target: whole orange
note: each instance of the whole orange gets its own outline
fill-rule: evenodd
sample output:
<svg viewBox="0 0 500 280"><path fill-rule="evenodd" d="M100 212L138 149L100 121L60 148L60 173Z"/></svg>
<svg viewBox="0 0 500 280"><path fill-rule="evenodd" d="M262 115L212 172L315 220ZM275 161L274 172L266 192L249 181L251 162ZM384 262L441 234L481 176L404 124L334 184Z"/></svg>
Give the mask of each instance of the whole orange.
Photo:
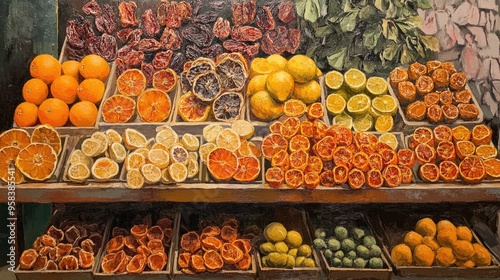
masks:
<svg viewBox="0 0 500 280"><path fill-rule="evenodd" d="M43 124L49 124L55 127L61 126L65 125L68 120L69 114L69 108L67 104L63 101L59 99L55 98L49 98L42 102L43 103L39 106L38 115L39 120Z"/></svg>
<svg viewBox="0 0 500 280"><path fill-rule="evenodd" d="M38 108L34 103L28 102L22 102L16 107L14 115L14 120L16 124L20 127L24 127L31 126L35 125L38 119Z"/></svg>
<svg viewBox="0 0 500 280"><path fill-rule="evenodd" d="M99 79L103 81L107 78L110 72L110 67L106 60L100 56L94 54L90 54L81 59L79 71L83 78L95 78Z"/></svg>
<svg viewBox="0 0 500 280"><path fill-rule="evenodd" d="M36 78L32 78L25 83L22 90L23 97L25 101L35 103L33 104L39 105L47 98L49 91L47 84L40 79Z"/></svg>
<svg viewBox="0 0 500 280"><path fill-rule="evenodd" d="M90 127L94 125L96 121L98 112L97 108L93 102L87 101L81 101L74 104L71 108L69 112L69 116L70 122L74 125L78 127Z"/></svg>
<svg viewBox="0 0 500 280"><path fill-rule="evenodd" d="M39 78L47 84L49 84L61 75L61 66L58 60L52 56L48 54L40 54L35 57L32 61L30 65L30 72L31 76L35 78Z"/></svg>
<svg viewBox="0 0 500 280"><path fill-rule="evenodd" d="M61 64L62 72L63 75L68 75L72 76L76 79L79 80L80 78L79 70L80 64L80 62L75 60L67 60Z"/></svg>
<svg viewBox="0 0 500 280"><path fill-rule="evenodd" d="M75 102L77 97L78 81L74 77L67 75L61 75L60 77L56 78L53 82L50 87L52 96L61 100L68 104L71 104Z"/></svg>
<svg viewBox="0 0 500 280"><path fill-rule="evenodd" d="M102 99L104 94L105 88L105 84L101 80L93 78L89 78L82 81L79 86L77 90L77 94L79 99L83 101L89 101L96 104L100 102Z"/></svg>

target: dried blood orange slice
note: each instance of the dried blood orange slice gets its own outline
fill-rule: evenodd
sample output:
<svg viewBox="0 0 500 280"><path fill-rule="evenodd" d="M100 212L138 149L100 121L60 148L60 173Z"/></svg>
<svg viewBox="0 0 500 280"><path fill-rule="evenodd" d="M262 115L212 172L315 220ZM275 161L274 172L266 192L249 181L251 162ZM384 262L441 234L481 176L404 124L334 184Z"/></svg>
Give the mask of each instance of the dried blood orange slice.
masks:
<svg viewBox="0 0 500 280"><path fill-rule="evenodd" d="M427 74L427 66L417 62L415 62L409 65L408 73L409 79L414 81L418 79L420 77Z"/></svg>
<svg viewBox="0 0 500 280"><path fill-rule="evenodd" d="M162 122L169 116L171 108L171 102L170 98L167 93L161 90L157 89L149 89L144 91L138 96L137 101L137 112L139 116L143 122Z"/></svg>
<svg viewBox="0 0 500 280"><path fill-rule="evenodd" d="M322 121L317 119L312 122L312 136L314 139L314 140L318 141L322 139L326 136L326 132L328 128L328 126Z"/></svg>
<svg viewBox="0 0 500 280"><path fill-rule="evenodd" d="M212 101L222 92L221 85L221 81L219 77L215 71L209 71L198 75L194 78L193 83L192 90L195 95L203 101Z"/></svg>
<svg viewBox="0 0 500 280"><path fill-rule="evenodd" d="M461 91L455 92L454 98L455 102L461 104L459 103L469 104L472 98L472 94L471 91L467 90L463 90Z"/></svg>
<svg viewBox="0 0 500 280"><path fill-rule="evenodd" d="M334 176L333 171L327 170L321 173L320 174L320 184L326 187L333 187L335 184L334 180Z"/></svg>
<svg viewBox="0 0 500 280"><path fill-rule="evenodd" d="M383 162L384 166L386 166L392 164L397 164L398 162L398 156L396 152L391 148L392 149L383 149L379 151L380 156L381 155Z"/></svg>
<svg viewBox="0 0 500 280"><path fill-rule="evenodd" d="M217 226L215 226L211 225L213 226L208 226L203 229L202 231L202 235L213 237L214 236L219 236L221 232L221 229Z"/></svg>
<svg viewBox="0 0 500 280"><path fill-rule="evenodd" d="M290 163L290 167L294 169L305 170L306 166L307 168L309 154L307 152L300 150L290 154L289 159Z"/></svg>
<svg viewBox="0 0 500 280"><path fill-rule="evenodd" d="M457 120L459 116L459 111L457 107L453 104L442 105L443 117L444 122L449 123L451 123Z"/></svg>
<svg viewBox="0 0 500 280"><path fill-rule="evenodd" d="M325 137L317 142L313 147L313 149L318 157L323 161L327 161L332 159L333 157L333 152L336 148L336 146L335 139L331 136L325 136Z"/></svg>
<svg viewBox="0 0 500 280"><path fill-rule="evenodd" d="M354 155L354 152L342 146L339 146L334 150L333 155L333 160L336 166L337 165L345 165L345 166L350 168L352 164L352 159Z"/></svg>
<svg viewBox="0 0 500 280"><path fill-rule="evenodd" d="M403 165L398 165L398 168L399 166L401 172L402 182L403 184L407 184L412 183L413 179L413 172L411 168L407 166Z"/></svg>
<svg viewBox="0 0 500 280"><path fill-rule="evenodd" d="M335 139L335 143L340 146L349 146L353 141L353 137L352 133L350 129L344 126L340 125L332 125L327 131L327 135L331 136Z"/></svg>
<svg viewBox="0 0 500 280"><path fill-rule="evenodd" d="M382 175L384 179L385 183L388 187L396 187L402 184L402 176L400 168L396 165L395 164L391 164L391 165L386 166L382 172Z"/></svg>
<svg viewBox="0 0 500 280"><path fill-rule="evenodd" d="M474 155L476 146L471 142L469 141L457 141L455 145L456 149L456 153L460 160L468 156Z"/></svg>
<svg viewBox="0 0 500 280"><path fill-rule="evenodd" d="M141 239L147 236L148 232L148 226L144 224L139 224L133 226L130 231L131 234L138 239Z"/></svg>
<svg viewBox="0 0 500 280"><path fill-rule="evenodd" d="M78 260L75 256L71 255L65 255L67 256L63 256L58 265L59 270L77 270L79 266L78 264Z"/></svg>
<svg viewBox="0 0 500 280"><path fill-rule="evenodd" d="M426 106L430 106L435 104L439 104L440 96L440 94L436 92L433 92L426 95L425 95L423 100L426 105Z"/></svg>
<svg viewBox="0 0 500 280"><path fill-rule="evenodd" d="M314 120L323 118L325 111L324 107L322 103L317 102L309 105L307 109L307 116L309 120Z"/></svg>
<svg viewBox="0 0 500 280"><path fill-rule="evenodd" d="M450 77L449 73L446 69L440 68L434 68L436 69L432 71L431 75L432 79L434 82L436 87L440 88L444 88L448 86L449 84L449 77Z"/></svg>
<svg viewBox="0 0 500 280"><path fill-rule="evenodd" d="M307 137L308 138L313 138L314 134L313 133L313 123L309 121L305 120L306 121L302 121L300 125L300 134Z"/></svg>
<svg viewBox="0 0 500 280"><path fill-rule="evenodd" d="M316 189L320 182L320 178L319 173L315 172L309 172L304 175L304 184L305 188L311 190Z"/></svg>
<svg viewBox="0 0 500 280"><path fill-rule="evenodd" d="M244 254L249 254L252 249L252 245L250 244L249 240L245 239L241 238L243 239L237 239L233 241L232 240L232 244L239 248L239 249L243 251Z"/></svg>
<svg viewBox="0 0 500 280"><path fill-rule="evenodd" d="M353 166L358 169L364 172L368 172L366 171L370 170L369 157L366 153L362 152L357 152L359 153L354 154L353 159Z"/></svg>
<svg viewBox="0 0 500 280"><path fill-rule="evenodd" d="M149 240L163 240L164 236L164 234L163 230L160 226L156 225L158 226L153 226L148 229L147 236Z"/></svg>
<svg viewBox="0 0 500 280"><path fill-rule="evenodd" d="M418 77L415 83L415 87L417 92L420 96L425 96L425 95L434 91L434 82L432 78L428 76L422 76Z"/></svg>
<svg viewBox="0 0 500 280"><path fill-rule="evenodd" d="M491 142L492 138L492 129L484 124L479 124L481 125L477 125L473 128L471 136L471 140L476 146L488 144Z"/></svg>
<svg viewBox="0 0 500 280"><path fill-rule="evenodd" d="M411 138L410 142L410 146L411 148L415 148L418 144L424 143L429 145L433 147L435 143L434 134L432 130L430 128L426 127L418 127L414 132Z"/></svg>
<svg viewBox="0 0 500 280"><path fill-rule="evenodd" d="M454 144L450 141L442 141L437 145L436 149L437 157L442 161L447 161L445 160L451 161L455 161L456 157L456 153Z"/></svg>
<svg viewBox="0 0 500 280"><path fill-rule="evenodd" d="M237 227L234 227L234 225L224 225L221 230L221 237L224 241L231 242L235 240L238 236Z"/></svg>
<svg viewBox="0 0 500 280"><path fill-rule="evenodd" d="M203 259L208 271L212 272L216 272L222 268L224 264L224 260L218 252L214 250L207 250L203 255Z"/></svg>
<svg viewBox="0 0 500 280"><path fill-rule="evenodd" d="M53 148L49 144L39 143L33 143L20 150L17 156L15 161L15 165L23 175L30 179L37 181L42 181L47 179L51 177L55 170L57 163L57 155Z"/></svg>
<svg viewBox="0 0 500 280"><path fill-rule="evenodd" d="M180 245L183 250L193 253L201 247L201 244L198 233L194 231L190 231L190 232L183 234L181 238Z"/></svg>
<svg viewBox="0 0 500 280"><path fill-rule="evenodd" d="M302 186L304 182L304 174L302 170L294 169L290 169L285 172L285 182L289 188L294 189L296 189Z"/></svg>
<svg viewBox="0 0 500 280"><path fill-rule="evenodd" d="M160 271L164 268L167 263L167 255L163 252L157 252L152 254L147 257L147 263L149 268L153 271Z"/></svg>
<svg viewBox="0 0 500 280"><path fill-rule="evenodd" d="M477 119L479 112L477 106L474 104L458 104L457 109L458 107L459 115L459 116L462 120L469 121Z"/></svg>
<svg viewBox="0 0 500 280"><path fill-rule="evenodd" d="M333 172L333 175L334 183L338 185L344 184L347 182L348 178L349 170L347 166L343 165L336 165L333 169L332 174Z"/></svg>
<svg viewBox="0 0 500 280"><path fill-rule="evenodd" d="M244 156L237 159L238 163L238 167L233 177L236 181L243 182L250 182L254 181L259 177L261 169L259 160L253 156Z"/></svg>
<svg viewBox="0 0 500 280"><path fill-rule="evenodd" d="M169 68L166 69L157 71L153 74L152 81L152 86L155 88L165 92L165 93L169 93L173 91L177 85L178 79L177 73L173 70Z"/></svg>
<svg viewBox="0 0 500 280"><path fill-rule="evenodd" d="M59 155L61 151L62 147L61 139L59 134L52 126L48 125L38 125L33 131L31 137L31 143L44 143L49 145L53 148L57 155Z"/></svg>
<svg viewBox="0 0 500 280"><path fill-rule="evenodd" d="M232 58L230 56L219 61L216 65L216 73L219 75L223 91L241 91L245 85L248 76L248 72L245 68L244 64L240 61Z"/></svg>
<svg viewBox="0 0 500 280"><path fill-rule="evenodd" d="M136 104L135 100L129 97L122 95L114 95L105 100L102 106L102 117L105 123L124 123L130 121L135 114Z"/></svg>
<svg viewBox="0 0 500 280"><path fill-rule="evenodd" d="M243 97L240 93L234 92L226 92L216 97L212 105L213 114L215 119L219 121L232 121L236 120L240 117L243 106L244 101Z"/></svg>
<svg viewBox="0 0 500 280"><path fill-rule="evenodd" d="M429 182L433 183L438 181L440 177L439 167L436 164L432 163L426 163L421 166L420 165L419 172L420 178L425 182Z"/></svg>
<svg viewBox="0 0 500 280"><path fill-rule="evenodd" d="M204 261L202 256L196 254L191 257L191 268L197 273L201 273L205 272L206 268L204 264Z"/></svg>
<svg viewBox="0 0 500 280"><path fill-rule="evenodd" d="M439 173L441 180L442 180L446 182L454 182L458 177L459 173L459 169L457 165L452 161L442 161L439 165Z"/></svg>
<svg viewBox="0 0 500 280"><path fill-rule="evenodd" d="M382 170L384 166L383 159L381 155L377 153L372 153L368 158L370 169Z"/></svg>
<svg viewBox="0 0 500 280"><path fill-rule="evenodd" d="M236 268L243 271L246 270L250 269L252 262L252 257L249 255L251 254L246 254L242 257L244 258L237 263L235 265Z"/></svg>
<svg viewBox="0 0 500 280"><path fill-rule="evenodd" d="M410 120L419 121L423 120L425 117L427 110L427 105L422 101L416 101L414 102L409 104L406 109L405 112L406 117Z"/></svg>
<svg viewBox="0 0 500 280"><path fill-rule="evenodd" d="M146 256L141 254L134 255L127 265L126 268L127 273L132 274L139 274L143 272L146 267L147 258Z"/></svg>
<svg viewBox="0 0 500 280"><path fill-rule="evenodd" d="M361 170L355 168L351 170L348 175L348 185L353 189L361 189L365 183L366 182L365 175Z"/></svg>
<svg viewBox="0 0 500 280"><path fill-rule="evenodd" d="M143 91L144 91L147 85L146 78L143 72L139 69L132 68L125 71L117 78L116 83L118 92L122 95L129 96L137 96Z"/></svg>
<svg viewBox="0 0 500 280"><path fill-rule="evenodd" d="M440 93L440 104L443 105L452 104L453 102L454 97L454 93L449 90L446 90Z"/></svg>
<svg viewBox="0 0 500 280"><path fill-rule="evenodd" d="M236 173L238 169L238 161L237 157L234 152L224 148L217 148L209 153L207 162L207 166L210 173L216 180L221 181L226 181L231 179Z"/></svg>
<svg viewBox="0 0 500 280"><path fill-rule="evenodd" d="M377 144L379 142L377 136L373 135L375 134L364 132L359 132L355 133L353 138L355 143L359 147L362 145L368 145L373 146Z"/></svg>
<svg viewBox="0 0 500 280"><path fill-rule="evenodd" d="M412 150L408 149L399 149L397 153L398 159L398 163L402 165L406 166L410 168L413 168L415 161L415 154Z"/></svg>
<svg viewBox="0 0 500 280"><path fill-rule="evenodd" d="M184 94L179 98L179 102L177 106L178 114L184 121L189 122L202 122L207 120L209 116L211 109L210 105L206 104L193 94L190 92Z"/></svg>
<svg viewBox="0 0 500 280"><path fill-rule="evenodd" d="M191 254L187 252L184 252L179 254L177 262L180 268L188 268L189 266L190 261L191 257Z"/></svg>
<svg viewBox="0 0 500 280"><path fill-rule="evenodd" d="M275 133L280 134L281 132L281 128L282 122L280 121L276 121L272 122L269 126L269 130L271 133Z"/></svg>
<svg viewBox="0 0 500 280"><path fill-rule="evenodd" d="M443 118L443 114L442 110L440 106L435 104L435 105L428 106L426 115L428 120L433 123L437 123L441 122Z"/></svg>
<svg viewBox="0 0 500 280"><path fill-rule="evenodd" d="M380 170L372 169L366 173L366 182L369 187L374 188L379 188L383 185L384 181L384 179Z"/></svg>
<svg viewBox="0 0 500 280"><path fill-rule="evenodd" d="M417 162L422 165L422 164L429 163L434 163L436 159L436 152L434 148L427 144L423 143L421 143L415 147L415 154Z"/></svg>
<svg viewBox="0 0 500 280"><path fill-rule="evenodd" d="M319 173L323 170L323 161L317 156L309 156L308 163L305 171L308 173L312 172Z"/></svg>
<svg viewBox="0 0 500 280"><path fill-rule="evenodd" d="M48 260L47 256L43 256L39 255L36 260L36 261L33 266L32 269L36 271L46 269L47 264Z"/></svg>
<svg viewBox="0 0 500 280"><path fill-rule="evenodd" d="M299 134L294 136L290 139L289 146L289 150L292 152L299 151L297 150L309 151L310 149L310 143L309 139L306 136Z"/></svg>
<svg viewBox="0 0 500 280"><path fill-rule="evenodd" d="M498 154L496 147L490 144L485 144L487 145L481 145L477 147L476 148L476 155L480 157L483 161L484 160L491 158L496 158Z"/></svg>
<svg viewBox="0 0 500 280"><path fill-rule="evenodd" d="M230 243L225 243L222 247L220 251L222 257L227 264L234 264L238 262L243 259L244 254L243 251L236 246Z"/></svg>
<svg viewBox="0 0 500 280"><path fill-rule="evenodd" d="M288 170L289 166L289 155L287 151L283 150L282 150L275 154L271 160L271 166L274 167L278 167L284 170L284 171Z"/></svg>
<svg viewBox="0 0 500 280"><path fill-rule="evenodd" d="M438 125L433 129L434 135L434 137L437 143L441 142L442 141L452 141L452 129L449 127L445 125Z"/></svg>
<svg viewBox="0 0 500 280"><path fill-rule="evenodd" d="M300 126L300 119L296 117L292 117L288 118L284 121L283 122L280 127L280 131L281 135L288 139L292 138L294 136L299 132Z"/></svg>
<svg viewBox="0 0 500 280"><path fill-rule="evenodd" d="M290 117L299 117L303 116L306 112L307 108L306 104L300 100L296 99L288 99L284 104L284 112L285 116Z"/></svg>
<svg viewBox="0 0 500 280"><path fill-rule="evenodd" d="M36 261L39 255L36 250L32 249L27 249L29 250L25 250L22 254L19 261L20 264L20 268L24 270L28 270L32 268Z"/></svg>
<svg viewBox="0 0 500 280"><path fill-rule="evenodd" d="M19 147L12 146L8 146L0 149L0 164L1 162L0 171L0 179L7 183L12 182L19 184L23 182L24 180L23 174L20 171L15 165L15 161L20 151ZM11 171L10 168L15 168Z"/></svg>
<svg viewBox="0 0 500 280"><path fill-rule="evenodd" d="M408 79L408 72L405 68L401 67L396 67L395 69L390 72L389 79L391 86L395 88L401 82L407 81Z"/></svg>
<svg viewBox="0 0 500 280"><path fill-rule="evenodd" d="M265 178L270 187L275 188L279 188L283 186L284 180L284 171L279 167L272 167L266 170Z"/></svg>
<svg viewBox="0 0 500 280"><path fill-rule="evenodd" d="M397 94L398 99L401 103L402 104L408 104L414 102L416 98L416 89L415 85L411 82L407 81L403 81L399 83L398 82L397 89L398 89Z"/></svg>
<svg viewBox="0 0 500 280"><path fill-rule="evenodd" d="M18 129L14 128L6 131L1 134L0 135L0 148L11 146L21 149L25 147L31 143L30 136L28 132L23 129Z"/></svg>
<svg viewBox="0 0 500 280"><path fill-rule="evenodd" d="M483 163L485 170L486 173L489 177L497 179L500 178L500 160L496 158L489 158L491 159L484 160Z"/></svg>
<svg viewBox="0 0 500 280"><path fill-rule="evenodd" d="M457 126L452 129L452 138L455 143L459 141L469 141L471 136L471 132L469 129L462 125L458 126Z"/></svg>
<svg viewBox="0 0 500 280"><path fill-rule="evenodd" d="M207 237L206 237L201 240L202 248L206 251L210 250L214 250L219 251L221 248L223 244L223 242L218 238L214 236L209 236Z"/></svg>
<svg viewBox="0 0 500 280"><path fill-rule="evenodd" d="M453 73L450 77L449 83L449 87L455 90L455 91L459 91L464 89L466 84L467 84L467 78L465 74L461 72L455 72L457 73Z"/></svg>
<svg viewBox="0 0 500 280"><path fill-rule="evenodd" d="M477 183L481 181L485 177L486 173L485 168L481 159L477 156L471 155L473 156L468 156L463 159L462 160L459 165L459 169L460 175L463 181L467 183Z"/></svg>

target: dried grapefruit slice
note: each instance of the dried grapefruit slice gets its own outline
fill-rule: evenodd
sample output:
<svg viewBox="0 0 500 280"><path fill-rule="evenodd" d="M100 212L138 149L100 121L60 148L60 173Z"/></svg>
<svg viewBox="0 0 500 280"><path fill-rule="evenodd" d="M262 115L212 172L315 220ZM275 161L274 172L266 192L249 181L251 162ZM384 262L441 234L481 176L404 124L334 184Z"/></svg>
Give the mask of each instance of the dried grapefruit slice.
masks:
<svg viewBox="0 0 500 280"><path fill-rule="evenodd" d="M388 187L396 187L402 184L402 176L400 168L396 165L395 164L391 164L387 166L386 166L384 170L382 171L382 175L384 179L385 183Z"/></svg>
<svg viewBox="0 0 500 280"><path fill-rule="evenodd" d="M300 134L309 138L313 138L314 134L313 127L313 123L307 120L303 121L302 121L300 125ZM279 122L275 122L270 126L270 130L272 133L279 133L279 127L277 132L275 130L271 130L272 126L276 123L280 123Z"/></svg>
<svg viewBox="0 0 500 280"><path fill-rule="evenodd" d="M219 77L215 71L209 71L198 75L194 78L193 83L192 90L195 95L203 101L212 101L221 93L222 89L221 85L221 81Z"/></svg>
<svg viewBox="0 0 500 280"><path fill-rule="evenodd" d="M333 158L333 153L336 148L336 144L335 139L331 136L327 136L317 142L313 147L314 150L317 156L319 156L321 160L325 161L332 160Z"/></svg>
<svg viewBox="0 0 500 280"><path fill-rule="evenodd" d="M366 181L365 175L361 170L354 168L353 169L349 171L348 178L348 184L350 188L355 189L361 189L365 183Z"/></svg>
<svg viewBox="0 0 500 280"><path fill-rule="evenodd" d="M411 141L410 146L410 147L414 148L419 144L424 143L429 145L430 146L434 146L435 141L433 132L430 128L426 127L420 127L416 129L415 130L410 141Z"/></svg>
<svg viewBox="0 0 500 280"><path fill-rule="evenodd" d="M271 160L274 155L280 151L286 151L288 147L288 141L285 137L281 135L276 133L272 133L264 137L264 138L261 144L261 148L263 156L268 160Z"/></svg>
<svg viewBox="0 0 500 280"><path fill-rule="evenodd" d="M143 72L139 69L132 68L125 71L117 78L116 83L118 92L123 95L128 96L138 96L141 92L145 90L146 86L146 78Z"/></svg>
<svg viewBox="0 0 500 280"><path fill-rule="evenodd" d="M283 186L284 180L284 171L279 167L272 167L266 170L265 178L270 187L275 188L279 188Z"/></svg>
<svg viewBox="0 0 500 280"><path fill-rule="evenodd" d="M21 149L17 147L13 146L9 146L0 149L0 164L1 162L0 171L0 179L7 183L10 182L14 182L17 184L23 183L24 179L23 175L20 171L15 165L15 161Z"/></svg>
<svg viewBox="0 0 500 280"><path fill-rule="evenodd" d="M452 141L452 130L449 126L443 125L438 125L433 129L434 135L434 137L437 143L444 141Z"/></svg>
<svg viewBox="0 0 500 280"><path fill-rule="evenodd" d="M33 131L31 137L31 143L44 143L49 145L53 148L57 155L59 155L61 151L62 147L61 139L58 132L51 126L49 125L38 125Z"/></svg>
<svg viewBox="0 0 500 280"><path fill-rule="evenodd" d="M302 170L296 169L290 169L285 172L285 182L289 188L294 189L296 189L302 186L304 182L304 174Z"/></svg>
<svg viewBox="0 0 500 280"><path fill-rule="evenodd" d="M307 152L300 150L290 154L289 159L290 163L290 167L296 169L303 170L307 167L308 163L309 154Z"/></svg>
<svg viewBox="0 0 500 280"><path fill-rule="evenodd" d="M149 89L144 91L138 96L137 101L137 112L142 122L162 122L169 116L171 108L171 102L170 98L167 93L161 90L155 89Z"/></svg>
<svg viewBox="0 0 500 280"><path fill-rule="evenodd" d="M211 107L207 104L201 101L200 99L190 92L182 95L179 100L178 107L178 114L182 119L183 121L190 122L202 122L208 119Z"/></svg>
<svg viewBox="0 0 500 280"><path fill-rule="evenodd" d="M366 182L369 187L374 188L379 188L383 185L384 181L384 179L380 170L374 169L370 169L366 174Z"/></svg>
<svg viewBox="0 0 500 280"><path fill-rule="evenodd" d="M437 157L442 161L447 161L445 160L451 161L455 161L456 157L456 152L454 144L450 141L442 141L437 145L436 149Z"/></svg>
<svg viewBox="0 0 500 280"><path fill-rule="evenodd" d="M240 118L241 112L243 105L244 100L242 94L235 92L226 92L216 97L212 105L212 109L213 113L215 119L219 121L233 121Z"/></svg>
<svg viewBox="0 0 500 280"><path fill-rule="evenodd" d="M254 181L259 177L261 169L259 160L256 157L252 156L245 156L243 157L239 157L238 160L238 168L236 172L233 177L236 181L243 182L250 182Z"/></svg>
<svg viewBox="0 0 500 280"><path fill-rule="evenodd" d="M345 165L345 166L350 168L352 164L352 159L354 155L353 151L350 150L345 147L341 146L339 146L334 150L333 155L333 160L336 166L337 165Z"/></svg>
<svg viewBox="0 0 500 280"><path fill-rule="evenodd" d="M439 168L436 164L432 163L426 163L421 166L420 165L419 172L420 178L425 182L429 182L433 183L438 181L440 177L440 173Z"/></svg>
<svg viewBox="0 0 500 280"><path fill-rule="evenodd" d="M486 173L485 168L481 159L477 156L471 155L473 156L467 156L461 161L459 165L459 169L460 175L463 181L467 183L477 183L481 181L485 177Z"/></svg>
<svg viewBox="0 0 500 280"><path fill-rule="evenodd" d="M176 86L178 81L178 77L176 72L173 70L169 68L166 69L157 71L153 74L152 81L152 86L157 89L161 90L168 94L174 90Z"/></svg>
<svg viewBox="0 0 500 280"><path fill-rule="evenodd" d="M15 165L24 176L33 180L38 181L42 181L47 179L51 177L55 170L57 163L57 155L53 148L49 144L39 143L33 143L20 150L15 161Z"/></svg>
<svg viewBox="0 0 500 280"><path fill-rule="evenodd" d="M315 172L313 173L318 173L322 172L323 168L323 161L317 156L309 156L308 162L307 165L305 172L308 173Z"/></svg>
<svg viewBox="0 0 500 280"><path fill-rule="evenodd" d="M241 91L245 85L248 74L247 70L242 62L236 59L231 58L230 56L219 61L216 65L216 73L220 76L221 86L223 91Z"/></svg>
<svg viewBox="0 0 500 280"><path fill-rule="evenodd" d="M459 173L459 169L457 165L452 161L442 161L439 165L439 174L441 179L446 182L454 182L458 177Z"/></svg>
<svg viewBox="0 0 500 280"><path fill-rule="evenodd" d="M309 139L306 136L300 134L293 136L290 140L289 145L289 149L292 153L293 152L300 150L309 151L310 149L310 143Z"/></svg>
<svg viewBox="0 0 500 280"><path fill-rule="evenodd" d="M271 166L274 167L279 167L285 171L289 169L290 162L289 161L289 155L287 151L285 150L281 150L278 152L272 157L271 162Z"/></svg>
<svg viewBox="0 0 500 280"><path fill-rule="evenodd" d="M135 114L136 104L135 100L129 97L121 95L114 95L105 100L102 106L102 117L104 122L111 123L124 123L130 121Z"/></svg>
<svg viewBox="0 0 500 280"><path fill-rule="evenodd" d="M226 181L231 179L236 173L238 169L238 160L236 155L231 151L227 149L223 148L216 148L208 155L207 166L210 173L216 180L221 181Z"/></svg>
<svg viewBox="0 0 500 280"><path fill-rule="evenodd" d="M28 132L22 129L14 129L16 128L5 131L1 134L0 135L0 148L2 148L10 146L16 147L21 149L25 147L31 143L30 136Z"/></svg>

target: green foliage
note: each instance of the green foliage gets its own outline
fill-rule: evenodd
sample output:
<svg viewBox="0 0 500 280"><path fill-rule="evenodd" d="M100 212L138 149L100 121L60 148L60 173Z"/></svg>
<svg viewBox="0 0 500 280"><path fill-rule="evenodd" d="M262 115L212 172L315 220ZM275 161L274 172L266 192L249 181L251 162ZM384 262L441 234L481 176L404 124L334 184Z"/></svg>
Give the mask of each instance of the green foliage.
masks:
<svg viewBox="0 0 500 280"><path fill-rule="evenodd" d="M425 61L440 49L436 37L424 35L420 29L422 24L421 19L416 12L417 8L424 9L431 8L429 0L295 0L296 8L299 18L298 23L303 35L301 47L301 51L314 58L318 66L323 70L335 69L340 70L356 67L368 73L376 72L388 72L399 64L407 64L416 60Z"/></svg>

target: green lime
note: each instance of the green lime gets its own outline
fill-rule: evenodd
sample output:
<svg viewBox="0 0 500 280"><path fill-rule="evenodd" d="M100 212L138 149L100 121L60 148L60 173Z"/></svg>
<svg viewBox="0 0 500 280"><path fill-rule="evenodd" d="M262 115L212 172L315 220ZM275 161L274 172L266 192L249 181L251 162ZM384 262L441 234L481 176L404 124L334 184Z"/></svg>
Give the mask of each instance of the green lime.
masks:
<svg viewBox="0 0 500 280"><path fill-rule="evenodd" d="M351 129L353 125L353 118L344 112L334 117L332 122L335 124L342 125L350 129Z"/></svg>
<svg viewBox="0 0 500 280"><path fill-rule="evenodd" d="M392 116L388 115L383 115L378 118L377 119L375 123L375 128L377 132L388 132L392 130L394 125L394 120Z"/></svg>
<svg viewBox="0 0 500 280"><path fill-rule="evenodd" d="M372 101L372 107L378 112L383 115L388 115L393 116L397 111L397 106L396 99L389 95L384 95L374 98Z"/></svg>
<svg viewBox="0 0 500 280"><path fill-rule="evenodd" d="M395 150L398 148L399 144L399 143L395 135L391 133L385 133L381 135L380 135L378 139L380 143L381 142L384 143L390 146Z"/></svg>
<svg viewBox="0 0 500 280"><path fill-rule="evenodd" d="M339 72L334 70L329 72L325 75L325 83L328 89L333 90L337 90L341 88L344 82L344 76Z"/></svg>
<svg viewBox="0 0 500 280"><path fill-rule="evenodd" d="M366 83L366 90L371 94L374 96L378 96L380 95L387 94L388 90L388 84L385 79L384 79L380 77L369 77Z"/></svg>
<svg viewBox="0 0 500 280"><path fill-rule="evenodd" d="M348 112L356 116L362 116L368 113L371 106L371 100L369 96L365 94L358 94L353 96L348 100L347 104L347 108Z"/></svg>
<svg viewBox="0 0 500 280"><path fill-rule="evenodd" d="M360 93L365 89L366 85L366 75L361 71L357 69L351 68L344 75L344 80L346 85L349 90L355 93Z"/></svg>
<svg viewBox="0 0 500 280"><path fill-rule="evenodd" d="M355 131L361 132L365 132L371 130L373 126L373 119L371 115L367 114L368 115L354 119L353 123L353 127Z"/></svg>
<svg viewBox="0 0 500 280"><path fill-rule="evenodd" d="M337 94L332 94L327 97L326 102L326 106L329 113L333 115L337 115L343 112L346 106L346 101L341 95Z"/></svg>

